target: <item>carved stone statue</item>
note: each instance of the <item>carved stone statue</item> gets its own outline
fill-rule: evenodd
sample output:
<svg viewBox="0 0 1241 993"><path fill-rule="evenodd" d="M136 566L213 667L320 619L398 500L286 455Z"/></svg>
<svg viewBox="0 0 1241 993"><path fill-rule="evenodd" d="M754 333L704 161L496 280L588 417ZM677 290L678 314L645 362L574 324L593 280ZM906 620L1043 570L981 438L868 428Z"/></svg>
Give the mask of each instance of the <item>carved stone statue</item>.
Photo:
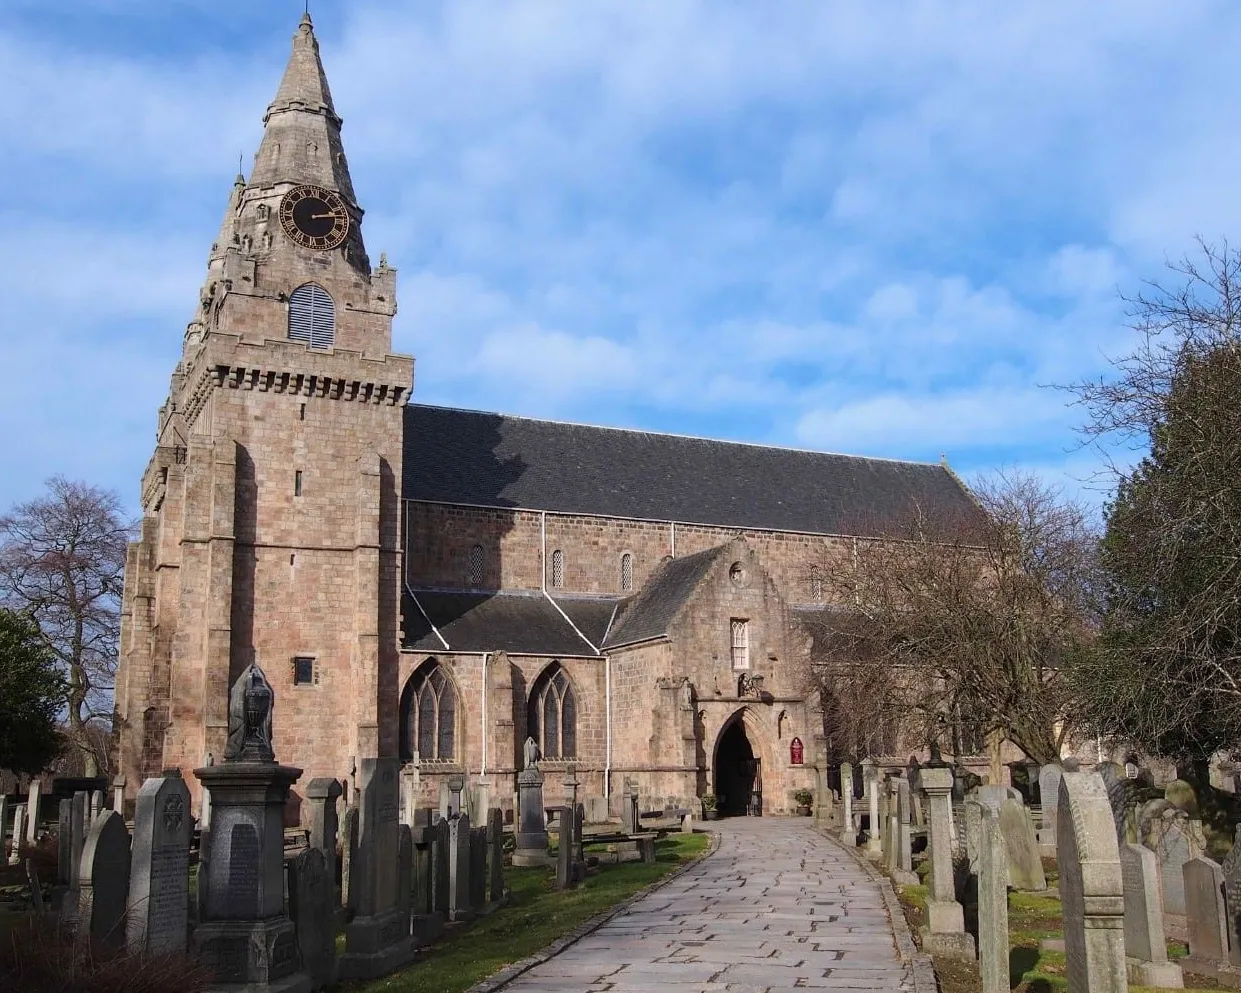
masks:
<svg viewBox="0 0 1241 993"><path fill-rule="evenodd" d="M537 768L537 763L540 757L538 745L533 738L528 736L523 747L523 769L528 769Z"/></svg>
<svg viewBox="0 0 1241 993"><path fill-rule="evenodd" d="M681 694L682 706L687 709L693 709L694 701L694 690L691 682L687 676L683 681L681 687Z"/></svg>
<svg viewBox="0 0 1241 993"><path fill-rule="evenodd" d="M272 716L274 704L274 694L262 670L252 662L236 681L230 693L229 714L229 732L224 757L227 762L275 762L272 746Z"/></svg>

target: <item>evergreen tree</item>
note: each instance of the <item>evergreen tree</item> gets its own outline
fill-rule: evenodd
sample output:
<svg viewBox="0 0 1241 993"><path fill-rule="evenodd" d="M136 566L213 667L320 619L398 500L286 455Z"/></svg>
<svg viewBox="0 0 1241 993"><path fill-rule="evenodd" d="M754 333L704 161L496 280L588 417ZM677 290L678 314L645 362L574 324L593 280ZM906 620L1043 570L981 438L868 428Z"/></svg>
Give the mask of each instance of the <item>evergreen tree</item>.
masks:
<svg viewBox="0 0 1241 993"><path fill-rule="evenodd" d="M34 774L45 768L61 752L63 737L58 727L57 717L66 700L67 685L61 675L55 655L45 646L37 624L30 617L0 607L0 767L14 772Z"/></svg>

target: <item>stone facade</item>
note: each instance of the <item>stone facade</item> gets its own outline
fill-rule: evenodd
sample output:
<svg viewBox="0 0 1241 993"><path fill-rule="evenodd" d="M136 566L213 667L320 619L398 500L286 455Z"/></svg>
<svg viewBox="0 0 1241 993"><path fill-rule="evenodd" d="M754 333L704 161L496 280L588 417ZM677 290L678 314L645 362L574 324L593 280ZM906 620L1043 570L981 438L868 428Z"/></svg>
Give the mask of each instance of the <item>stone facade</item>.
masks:
<svg viewBox="0 0 1241 993"><path fill-rule="evenodd" d="M474 431L488 415L410 406L414 359L391 348L397 271L367 256L336 114L309 17L303 18L249 178L238 176L158 422L155 452L140 484L144 522L127 560L117 691L121 771L132 788L167 768L182 768L198 808L202 790L190 772L204 754L224 751L229 687L251 661L261 664L281 701L274 728L274 750L311 779L340 779L352 804L356 770L364 757L394 756L418 765L413 803L435 807L447 776L463 776L510 811L524 743L551 681L557 682L557 739L539 763L548 776L574 767L586 796L616 798L626 777L636 784L644 809L724 791L766 813L791 811L793 790L816 788L824 733L798 613L825 607L814 571L847 561L855 542L876 537L874 521L898 505L927 507L927 494L970 508L970 497L948 469L563 425L578 442L644 446L682 474L656 467L632 480L633 504L564 506L553 477L546 500L499 492L522 468L524 456L492 458L497 490L479 497L426 483L429 445L445 446L454 472L466 443L418 432L432 415ZM290 190L309 185L339 198L348 214L348 235L332 249L306 247L281 217ZM697 495L711 483L670 451L695 445L707 465L730 463L735 494L711 504ZM317 339L299 336L299 298L312 286L333 308ZM507 612L511 628L489 632L468 620L475 609ZM530 475L573 471L576 457L553 451ZM578 464L577 492L604 489ZM561 429L546 422L525 422L547 435ZM418 696L434 672L435 694Z"/></svg>

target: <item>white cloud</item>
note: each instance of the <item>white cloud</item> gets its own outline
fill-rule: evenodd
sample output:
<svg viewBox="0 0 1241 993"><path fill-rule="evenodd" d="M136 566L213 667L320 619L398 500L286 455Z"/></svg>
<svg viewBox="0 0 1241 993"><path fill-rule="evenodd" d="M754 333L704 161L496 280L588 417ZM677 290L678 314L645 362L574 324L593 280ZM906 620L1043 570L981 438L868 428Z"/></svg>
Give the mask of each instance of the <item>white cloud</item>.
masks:
<svg viewBox="0 0 1241 993"><path fill-rule="evenodd" d="M919 457L946 447L956 459L1065 465L1075 414L1039 385L1097 373L1129 343L1114 297L1202 232L1210 237L1236 227L1230 164L1241 156L1228 102L1202 96L1230 89L1241 13L1223 0L1111 0L974 7L933 0L766 5L685 0L599 0L597 4L353 1L314 12L372 249L401 269L395 346L418 356L417 399L619 423ZM88 4L91 32L23 0L0 33L0 127L15 141L0 176L18 195L6 208L0 274L7 307L0 343L5 360L56 369L73 388L54 411L0 403L0 432L23 431L22 474L87 473L132 491L231 180L235 150L254 151L296 17L237 0ZM138 368L125 390L101 400L94 371ZM227 24L208 39L179 24Z"/></svg>

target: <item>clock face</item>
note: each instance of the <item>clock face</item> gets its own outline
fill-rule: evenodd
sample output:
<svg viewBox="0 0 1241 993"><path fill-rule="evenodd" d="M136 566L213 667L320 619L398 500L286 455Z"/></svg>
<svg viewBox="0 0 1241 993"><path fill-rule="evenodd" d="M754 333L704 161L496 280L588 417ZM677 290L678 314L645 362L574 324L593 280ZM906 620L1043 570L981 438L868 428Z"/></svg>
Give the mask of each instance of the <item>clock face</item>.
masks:
<svg viewBox="0 0 1241 993"><path fill-rule="evenodd" d="M303 185L290 190L281 200L279 210L282 227L289 238L302 247L314 250L329 250L339 247L348 235L350 218L346 205L339 194L315 186Z"/></svg>

